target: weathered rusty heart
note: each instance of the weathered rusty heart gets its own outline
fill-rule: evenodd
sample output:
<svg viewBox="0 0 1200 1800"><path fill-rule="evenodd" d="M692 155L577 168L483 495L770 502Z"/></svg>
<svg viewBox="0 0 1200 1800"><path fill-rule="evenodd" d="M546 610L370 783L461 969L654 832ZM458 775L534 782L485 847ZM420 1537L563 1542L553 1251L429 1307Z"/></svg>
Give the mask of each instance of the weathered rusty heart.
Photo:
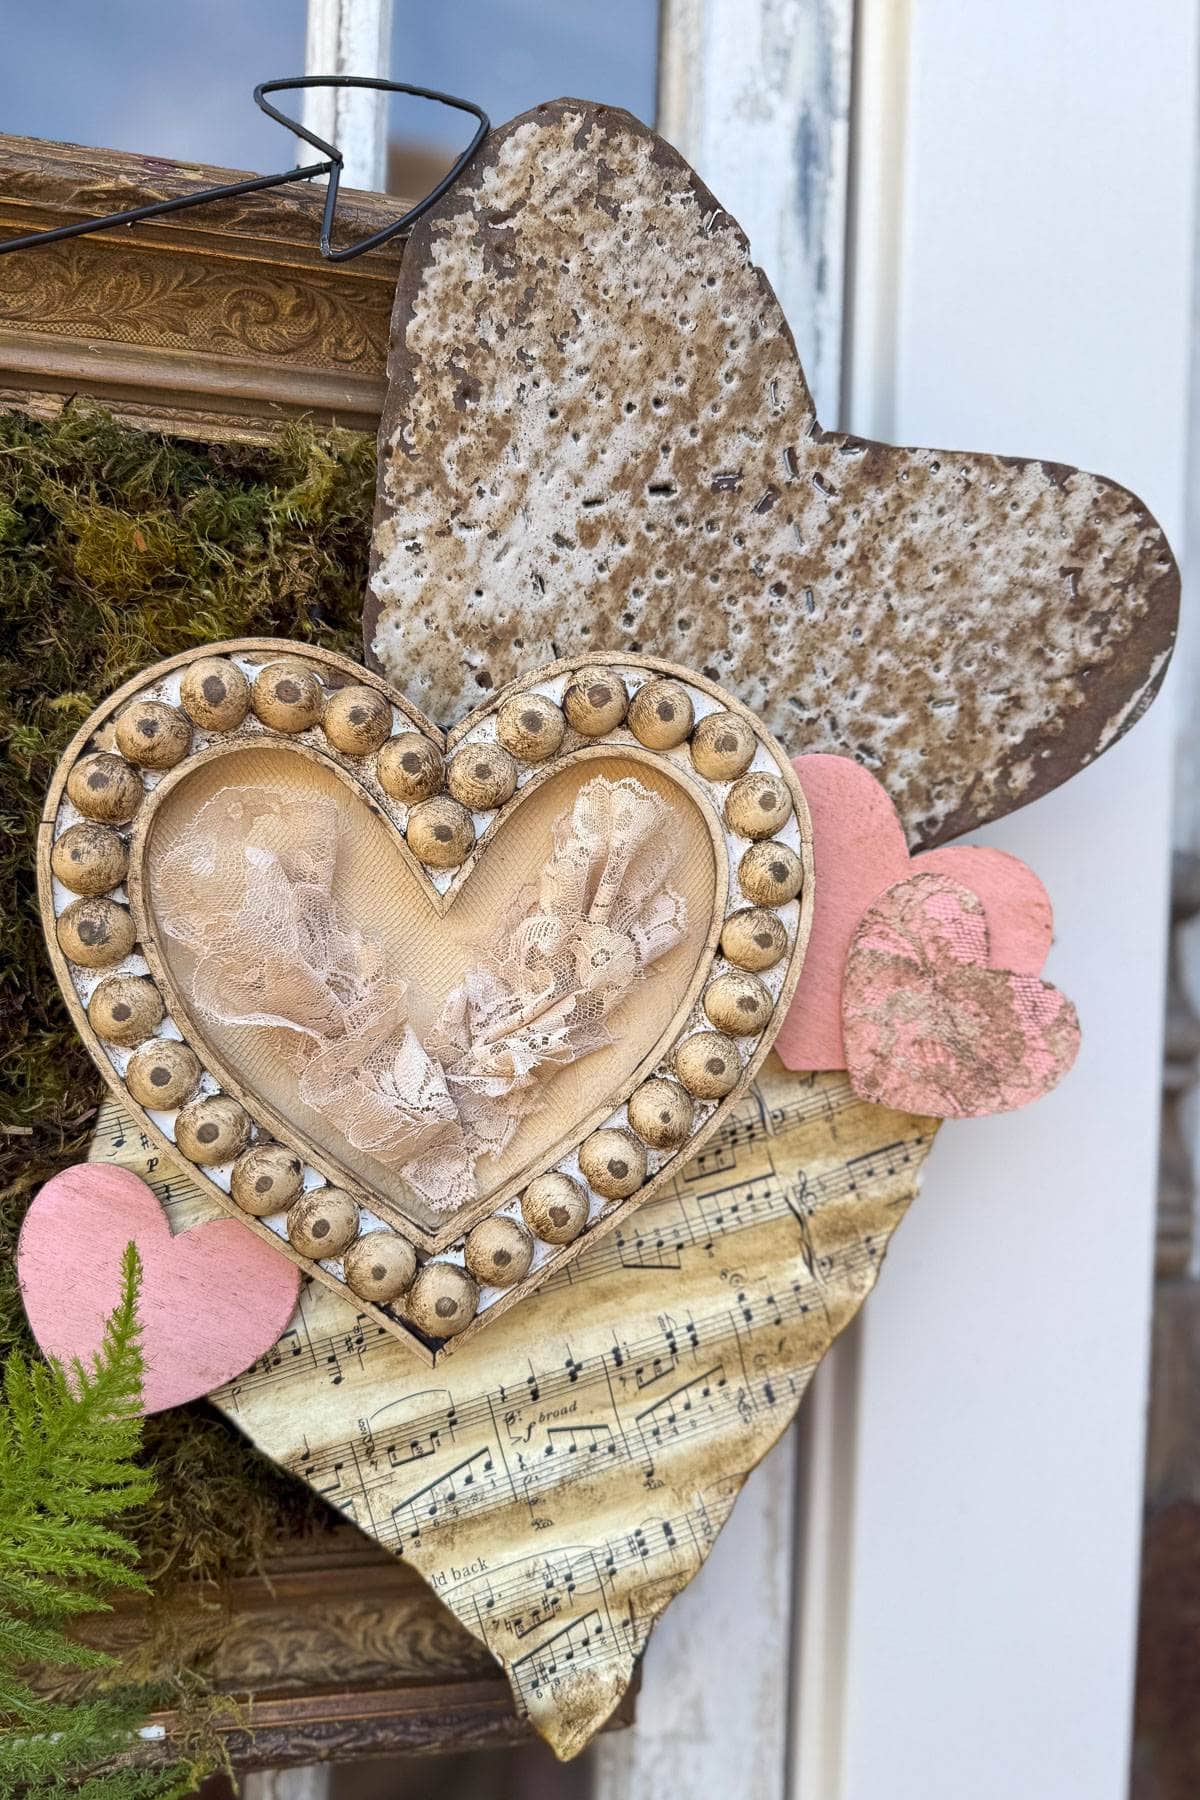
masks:
<svg viewBox="0 0 1200 1800"><path fill-rule="evenodd" d="M786 321L739 228L674 149L623 111L560 99L493 131L468 173L416 228L405 252L393 321L370 598L364 621L367 655L435 716L450 718L533 662L606 644L668 656L723 682L794 751L853 755L885 780L912 846L941 843L1040 796L1091 761L1140 717L1164 676L1178 615L1179 575L1163 535L1143 505L1114 483L1055 463L877 445L820 428Z"/></svg>

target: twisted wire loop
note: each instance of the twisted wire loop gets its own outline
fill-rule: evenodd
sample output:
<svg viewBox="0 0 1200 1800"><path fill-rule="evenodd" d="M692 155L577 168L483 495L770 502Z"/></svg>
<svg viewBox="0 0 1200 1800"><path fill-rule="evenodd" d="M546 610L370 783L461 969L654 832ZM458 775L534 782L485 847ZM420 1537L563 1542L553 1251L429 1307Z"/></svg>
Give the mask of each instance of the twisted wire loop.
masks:
<svg viewBox="0 0 1200 1800"><path fill-rule="evenodd" d="M201 206L220 199L232 198L322 176L328 176L319 240L321 257L332 262L348 261L409 231L414 223L446 193L471 162L491 127L487 115L474 102L434 90L380 78L348 76L307 76L277 79L258 84L254 90L255 104L269 117L322 153L324 160L277 173L224 184L96 218L26 234L0 242L0 254L24 250ZM402 94L431 101L472 115L478 123L469 143L433 187L394 221L358 241L335 249L332 237L344 160L342 151L275 107L265 97L272 93L325 87L367 89Z"/></svg>

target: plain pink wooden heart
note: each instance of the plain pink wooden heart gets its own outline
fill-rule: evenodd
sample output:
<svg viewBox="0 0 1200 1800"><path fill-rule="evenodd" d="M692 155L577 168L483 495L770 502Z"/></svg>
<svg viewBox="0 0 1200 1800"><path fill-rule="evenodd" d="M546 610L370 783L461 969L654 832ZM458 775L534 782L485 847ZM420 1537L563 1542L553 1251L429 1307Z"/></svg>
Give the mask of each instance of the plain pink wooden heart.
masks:
<svg viewBox="0 0 1200 1800"><path fill-rule="evenodd" d="M855 931L873 900L914 871L937 872L960 883L980 900L986 920L992 966L1023 974L1039 975L1052 939L1052 909L1044 886L1029 867L1004 851L974 846L945 846L911 858L896 809L882 785L853 759L824 753L793 758L812 816L816 904L806 960L789 1013L774 1046L787 1068L804 1072L847 1068L842 1025L842 974Z"/></svg>
<svg viewBox="0 0 1200 1800"><path fill-rule="evenodd" d="M946 875L922 872L892 887L869 908L856 932L846 961L843 988L843 1027L850 1082L861 1097L878 1104L937 1117L982 1116L1013 1110L1048 1093L1074 1064L1081 1034L1074 1006L1062 993L1033 975L988 967L988 926L982 901Z"/></svg>
<svg viewBox="0 0 1200 1800"><path fill-rule="evenodd" d="M143 1411L151 1414L202 1396L244 1370L277 1341L295 1309L301 1272L233 1219L210 1221L173 1237L158 1197L144 1181L127 1169L99 1163L81 1163L60 1172L39 1191L23 1222L17 1253L18 1278L29 1323L42 1352L68 1366L75 1357L86 1363L101 1346L105 1322L121 1296L121 1258L130 1240L137 1245L143 1271L138 1310L145 1363Z"/></svg>

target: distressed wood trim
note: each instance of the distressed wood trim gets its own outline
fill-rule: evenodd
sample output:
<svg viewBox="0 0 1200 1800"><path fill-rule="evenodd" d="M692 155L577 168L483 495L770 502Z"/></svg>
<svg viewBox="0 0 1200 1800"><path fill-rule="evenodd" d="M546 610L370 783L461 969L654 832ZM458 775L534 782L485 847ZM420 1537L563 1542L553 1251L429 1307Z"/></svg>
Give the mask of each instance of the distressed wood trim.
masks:
<svg viewBox="0 0 1200 1800"><path fill-rule="evenodd" d="M846 271L851 45L855 0L818 0L802 8L778 5L778 0L661 0L658 130L734 210L784 306L819 414L831 425L841 421L843 297ZM814 1484L797 1481L797 1447L789 1435L752 1475L701 1576L660 1619L646 1674L653 1691L635 1732L598 1740L591 1755L593 1800L682 1800L722 1792L764 1800L811 1792L798 1767L811 1761L818 1721L796 1718L797 1703L815 1695L816 1671L807 1671L803 1695L793 1659L811 1646L831 1686L841 1678L838 1642L792 1641L804 1557L823 1550L827 1567L838 1548L800 1520L797 1511ZM714 1684L693 1646L717 1640L738 1679Z"/></svg>
<svg viewBox="0 0 1200 1800"><path fill-rule="evenodd" d="M315 1763L500 1748L532 1740L532 1728L515 1714L507 1682L501 1678L448 1685L374 1690L313 1687L301 1696L278 1699L253 1696L252 1708L241 1698L211 1722L233 1765L240 1770L304 1767ZM176 1711L152 1713L145 1724L157 1737L126 1759L123 1766L152 1766L170 1762L187 1748L188 1720ZM629 1692L600 1730L618 1730L634 1722L633 1696Z"/></svg>
<svg viewBox="0 0 1200 1800"><path fill-rule="evenodd" d="M1159 1281L1191 1273L1195 1250L1196 1221L1195 1216L1196 1188L1192 1149L1182 1114L1187 1098L1200 1080L1200 1022L1186 976L1186 932L1200 912L1200 854L1177 850L1173 858L1167 1000L1164 1045L1163 1106L1156 1247L1156 1273Z"/></svg>
<svg viewBox="0 0 1200 1800"><path fill-rule="evenodd" d="M346 266L324 263L317 248L323 189L300 185L213 203L203 208L0 258L0 403L50 416L69 396L82 392L101 400L128 423L204 440L267 441L287 421L298 419L374 432L383 400L389 319L402 250L392 243ZM197 191L244 173L12 137L0 137L0 236L9 237ZM402 200L343 190L335 235L339 240L377 230L406 205ZM280 167L288 161L288 135L280 131Z"/></svg>

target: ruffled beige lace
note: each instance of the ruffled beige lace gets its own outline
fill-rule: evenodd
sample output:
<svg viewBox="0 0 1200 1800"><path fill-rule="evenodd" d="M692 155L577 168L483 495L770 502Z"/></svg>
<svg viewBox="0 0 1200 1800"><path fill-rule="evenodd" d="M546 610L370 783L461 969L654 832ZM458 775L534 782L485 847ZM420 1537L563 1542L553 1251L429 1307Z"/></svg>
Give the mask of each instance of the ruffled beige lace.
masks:
<svg viewBox="0 0 1200 1800"><path fill-rule="evenodd" d="M335 1119L352 1146L404 1171L405 1180L439 1211L453 1209L476 1197L475 1162L504 1150L520 1123L537 1106L539 1081L611 1041L607 1021L652 963L681 941L686 925L684 901L667 883L676 833L666 802L634 780L596 778L580 790L569 813L555 822L553 850L538 884L515 901L496 940L446 1000L426 1045L410 1025L410 984L387 966L385 946L347 923L334 895L336 868L346 829L343 811L329 796L310 795L300 809L276 789L223 788L208 800L161 860L156 890L157 913L165 932L196 955L189 996L201 1018L222 1025L263 1027L279 1034L298 1070L299 1097L307 1107Z"/></svg>

